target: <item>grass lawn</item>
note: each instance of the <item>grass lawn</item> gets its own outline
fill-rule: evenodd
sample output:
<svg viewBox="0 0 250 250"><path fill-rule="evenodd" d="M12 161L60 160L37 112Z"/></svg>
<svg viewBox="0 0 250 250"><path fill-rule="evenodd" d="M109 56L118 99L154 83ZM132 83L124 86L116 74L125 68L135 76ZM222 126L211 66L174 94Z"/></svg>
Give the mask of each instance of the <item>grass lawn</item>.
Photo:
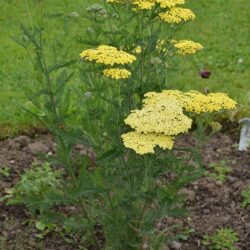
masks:
<svg viewBox="0 0 250 250"><path fill-rule="evenodd" d="M196 13L197 17L194 21L187 25L178 35L180 39L189 39L202 43L205 47L203 51L192 57L181 58L178 63L179 71L170 73L169 82L172 88L178 88L187 90L192 89L201 90L208 88L212 91L223 91L228 93L242 104L250 105L250 45L249 41L250 35L249 31L250 13L250 1L240 0L217 0L213 1L201 0L200 1L190 0L187 5ZM21 85L31 84L34 78L32 67L30 62L26 55L25 51L12 40L10 36L19 36L19 22L30 23L30 18L27 14L26 0L0 0L0 9L1 13L0 22L1 29L0 38L0 51L1 55L0 60L0 85L1 89L0 96L0 136L8 136L34 124L32 118L23 111L22 107L26 100L20 88ZM45 0L45 5L47 17L45 21L46 33L48 43L52 43L56 42L69 48L67 57L72 58L77 58L82 48L82 44L76 39L71 38L81 36L86 25L86 20L82 17L86 7L92 1L86 0ZM202 79L199 75L199 71L203 69L211 70L212 74L210 79ZM80 16L78 19L72 20L66 15L74 10L78 12ZM76 77L74 83L77 83L78 79Z"/></svg>

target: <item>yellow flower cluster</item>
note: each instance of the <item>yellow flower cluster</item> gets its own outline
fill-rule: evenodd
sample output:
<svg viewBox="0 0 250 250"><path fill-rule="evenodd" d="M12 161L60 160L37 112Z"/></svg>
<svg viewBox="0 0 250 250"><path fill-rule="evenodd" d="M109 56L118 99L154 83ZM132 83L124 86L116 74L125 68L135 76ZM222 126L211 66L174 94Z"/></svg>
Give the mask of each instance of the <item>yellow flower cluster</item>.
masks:
<svg viewBox="0 0 250 250"><path fill-rule="evenodd" d="M118 80L119 79L125 79L130 77L131 76L131 72L126 69L112 68L108 69L106 69L103 71L103 75L110 78Z"/></svg>
<svg viewBox="0 0 250 250"><path fill-rule="evenodd" d="M203 49L203 46L199 43L187 40L183 40L179 41L171 40L170 41L166 40L158 40L156 44L156 48L158 52L162 52L164 53L168 51L168 49L167 48L169 43L173 44L173 46L177 49L176 52L177 54L182 55L186 55L193 54L202 49ZM170 51L169 49L169 53L172 53L171 49Z"/></svg>
<svg viewBox="0 0 250 250"><path fill-rule="evenodd" d="M177 54L184 55L193 54L202 49L203 49L203 46L199 43L194 42L192 41L186 40L182 40L177 42L175 41L173 41L174 47L177 48Z"/></svg>
<svg viewBox="0 0 250 250"><path fill-rule="evenodd" d="M195 91L183 92L176 90L164 90L160 93L152 92L145 94L144 106L156 105L162 103L166 99L171 98L175 98L187 112L191 112L199 114L205 112L210 112L208 113L216 112L222 110L231 110L235 108L237 103L233 100L226 95L228 94L222 93L212 93L205 95L199 92Z"/></svg>
<svg viewBox="0 0 250 250"><path fill-rule="evenodd" d="M148 10L152 9L153 6L154 8L155 2L152 0L135 0L131 2L133 3L132 4L136 6L136 11L137 9L142 10Z"/></svg>
<svg viewBox="0 0 250 250"><path fill-rule="evenodd" d="M183 106L183 94L181 91L177 90L164 90L160 93L154 92L149 92L144 95L145 97L144 101L143 99L144 106L158 105L167 100L171 98L173 98L178 101L179 106L181 102L181 106Z"/></svg>
<svg viewBox="0 0 250 250"><path fill-rule="evenodd" d="M207 95L202 94L196 91L192 91L185 93L185 97L183 100L184 109L189 112L191 112L199 114L205 112L210 112L208 113L216 112L222 110L232 110L236 108L237 103L233 100L226 95L228 94L222 93L211 93Z"/></svg>
<svg viewBox="0 0 250 250"><path fill-rule="evenodd" d="M163 99L160 102L145 103L141 110L136 110L132 111L130 115L125 119L125 123L135 130L135 131L122 135L123 140L125 146L134 150L139 154L154 153L154 147L158 145L164 149L172 149L174 141L174 136L180 133L186 132L191 128L192 120L183 114L183 109L177 99L173 97Z"/></svg>
<svg viewBox="0 0 250 250"><path fill-rule="evenodd" d="M139 154L141 154L154 153L154 149L157 145L158 146L164 149L170 149L173 147L174 141L172 137L171 136L167 136L163 134L147 133L148 134L140 133L135 132L137 131L133 131L126 134L123 134L122 137L125 147L130 148L134 150Z"/></svg>
<svg viewBox="0 0 250 250"><path fill-rule="evenodd" d="M157 4L159 4L161 8L171 8L176 6L177 5L181 5L185 3L185 0L106 0L107 3L118 3L120 4L131 3L134 5L136 5L139 10L149 10L153 8Z"/></svg>
<svg viewBox="0 0 250 250"><path fill-rule="evenodd" d="M100 46L94 49L88 49L81 52L80 56L81 58L86 60L92 62L92 61L98 64L111 65L109 66L118 65L122 65L129 64L133 63L136 59L136 57L124 51L119 50L116 48L111 46L105 45L100 45ZM128 78L131 74L128 70L119 68L107 68L109 69L104 69L103 74L104 76L118 80L119 79L124 79Z"/></svg>
<svg viewBox="0 0 250 250"><path fill-rule="evenodd" d="M185 3L185 0L156 0L157 3L159 3L161 8L171 8L176 6L177 5L181 5Z"/></svg>
<svg viewBox="0 0 250 250"><path fill-rule="evenodd" d="M174 23L178 24L183 21L187 21L192 20L195 18L195 14L189 9L178 7L174 7L169 10L165 12L159 14L160 19L168 23Z"/></svg>
<svg viewBox="0 0 250 250"><path fill-rule="evenodd" d="M160 19L166 22L171 23L179 23L183 21L186 21L194 19L195 17L194 13L189 9L185 9L176 6L185 4L185 0L106 0L107 3L130 4L132 4L133 8L132 9L136 11L145 10L150 10L156 6L159 5L161 9L165 9L163 10L169 9L165 12L159 14Z"/></svg>
<svg viewBox="0 0 250 250"><path fill-rule="evenodd" d="M158 103L151 105L146 105L140 110L135 110L125 119L125 123L135 130L140 133L162 133L166 135L176 135L183 132L187 132L191 125L191 120L183 114L183 110L179 102L174 98L169 98L164 100L160 103Z"/></svg>
<svg viewBox="0 0 250 250"><path fill-rule="evenodd" d="M121 4L126 2L123 0L106 0L107 3L120 3Z"/></svg>
<svg viewBox="0 0 250 250"><path fill-rule="evenodd" d="M177 6L185 4L185 0L106 0L106 2L111 3L126 4L124 3L131 4L135 7L132 9L136 11L143 10L150 10L156 6L159 5L162 10L163 8L165 12L159 13L159 15L160 19L168 23L175 23L177 24L183 21L187 21L191 20L195 18L195 14L189 9L179 7ZM156 11L158 12L158 10L156 7Z"/></svg>
<svg viewBox="0 0 250 250"><path fill-rule="evenodd" d="M160 93L152 92L145 93L145 98L143 101L143 108L140 110L135 110L125 119L125 123L135 130L133 131L122 135L125 147L133 149L138 154L154 153L154 149L157 145L164 149L172 149L175 135L186 132L191 128L192 120L183 113L183 110L199 114L203 112L214 112L222 110L233 110L236 106L236 102L223 93L213 93L205 95L195 91L183 92L176 90L165 90Z"/></svg>
<svg viewBox="0 0 250 250"><path fill-rule="evenodd" d="M88 61L93 61L100 64L109 65L114 66L112 65L118 64L123 65L132 63L136 60L135 56L123 51L117 50L117 48L110 46L105 45L101 45L95 49L88 49L83 51L80 55L80 57Z"/></svg>

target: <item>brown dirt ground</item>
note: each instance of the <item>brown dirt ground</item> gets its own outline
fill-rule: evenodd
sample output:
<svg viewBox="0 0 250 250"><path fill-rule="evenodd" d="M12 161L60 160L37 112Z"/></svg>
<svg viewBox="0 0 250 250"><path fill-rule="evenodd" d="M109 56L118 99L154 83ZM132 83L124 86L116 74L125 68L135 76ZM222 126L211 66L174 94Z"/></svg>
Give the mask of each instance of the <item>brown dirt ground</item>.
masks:
<svg viewBox="0 0 250 250"><path fill-rule="evenodd" d="M230 227L238 233L240 240L237 245L238 249L246 250L250 250L250 205L246 210L241 207L242 198L241 191L246 187L250 185L250 151L242 153L238 151L234 145L238 143L238 138L225 133L219 133L211 138L204 148L203 153L204 165L207 166L212 163L220 162L222 160L227 160L228 164L234 170L227 177L223 184L208 177L203 177L198 180L187 187L185 191L189 197L186 204L191 214L191 219L178 219L168 218L164 223L168 226L177 223L185 226L192 227L194 231L187 241L179 241L178 248L175 246L166 247L166 249L181 249L186 250L207 249L200 244L204 235L213 233L218 228ZM55 234L50 234L41 241L34 237L37 233L33 225L28 226L27 222L29 218L28 212L24 207L6 206L0 202L0 249L12 250L16 249L25 250L33 249L62 250L67 250L78 249L77 247L68 244ZM33 162L38 160L37 156L30 152L28 145L35 142L39 142L47 146L51 155L54 151L54 147L51 136L46 134L40 134L32 137L20 137L0 141L0 167L7 166L10 168L10 177L5 177L0 175L0 197L4 194L6 189L11 187L17 181L24 170L30 167ZM187 138L179 143L192 147L193 143Z"/></svg>

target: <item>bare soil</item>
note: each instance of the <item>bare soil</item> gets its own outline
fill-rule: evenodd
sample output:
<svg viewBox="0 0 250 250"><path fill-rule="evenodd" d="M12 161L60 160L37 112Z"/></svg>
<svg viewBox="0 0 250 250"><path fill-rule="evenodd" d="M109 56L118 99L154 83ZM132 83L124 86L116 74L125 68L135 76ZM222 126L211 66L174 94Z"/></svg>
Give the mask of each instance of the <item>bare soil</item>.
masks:
<svg viewBox="0 0 250 250"><path fill-rule="evenodd" d="M185 191L188 196L186 205L190 212L190 218L167 218L164 222L165 226L170 226L177 223L186 227L195 229L187 241L179 241L172 245L166 246L166 249L180 249L187 250L206 249L201 243L204 235L213 233L216 229L230 227L238 233L240 240L237 245L238 249L246 250L250 250L250 205L247 209L243 209L241 205L242 200L241 191L250 185L250 151L246 152L239 152L235 146L238 142L237 136L233 136L228 133L219 133L212 137L203 149L203 158L205 167L212 163L217 163L224 159L233 170L230 174L228 174L224 183L205 176L188 186ZM79 249L77 246L71 245L66 242L56 234L49 234L42 240L36 239L37 232L34 226L26 209L20 206L10 206L0 203L0 249L12 250L16 249L25 250L33 249L62 250L68 250ZM37 153L40 149L43 153L50 154L54 154L54 144L51 136L47 134L38 134L40 135L26 136L20 136L16 138L0 141L0 168L5 166L10 168L10 175L6 176L0 175L0 197L5 194L6 190L14 185L19 179L24 170L30 168L34 161L40 161ZM192 142L186 137L180 144L192 147Z"/></svg>

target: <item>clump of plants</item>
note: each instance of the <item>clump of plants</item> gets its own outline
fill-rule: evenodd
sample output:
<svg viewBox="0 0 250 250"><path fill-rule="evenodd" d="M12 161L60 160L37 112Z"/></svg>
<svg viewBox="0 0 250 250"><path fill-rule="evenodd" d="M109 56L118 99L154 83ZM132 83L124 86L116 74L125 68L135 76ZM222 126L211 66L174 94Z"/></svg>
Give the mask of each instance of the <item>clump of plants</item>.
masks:
<svg viewBox="0 0 250 250"><path fill-rule="evenodd" d="M232 172L232 168L228 166L228 161L224 160L221 160L220 162L209 164L209 166L208 166L211 170L212 172L207 171L206 174L208 176L218 181L224 182L226 178L226 175Z"/></svg>
<svg viewBox="0 0 250 250"><path fill-rule="evenodd" d="M241 192L242 198L243 196L242 206L245 208L249 206L250 204L250 187L247 188Z"/></svg>
<svg viewBox="0 0 250 250"><path fill-rule="evenodd" d="M54 195L61 189L61 184L62 172L58 170L52 169L48 163L45 163L41 166L34 166L31 170L26 170L24 174L21 176L21 180L12 188L8 190L8 195L4 197L8 200L7 204L12 205L17 204L24 205L34 214L38 213L42 214L49 210L51 206L55 204L49 197Z"/></svg>
<svg viewBox="0 0 250 250"><path fill-rule="evenodd" d="M37 174L36 170L26 173L19 184L13 189L18 195L20 201L24 200L30 211L39 210L43 225L56 225L63 232L75 234L85 239L84 246L88 248L103 249L159 249L171 238L155 225L167 216L182 216L187 213L183 205L184 199L180 192L183 187L201 175L202 161L199 153L201 147L208 135L206 130L213 119L213 114L234 109L237 103L223 93L214 93L204 94L193 90L185 92L168 89L168 68L175 57L192 55L203 48L199 43L186 40L174 40L176 33L187 22L195 18L194 12L182 7L184 0L169 1L153 0L131 1L109 0L100 5L91 6L87 9L90 26L87 30L84 49L80 54L80 59L77 65L71 61L67 61L58 55L51 62L45 55L50 52L43 38L44 27L38 13L36 20L31 27L21 26L25 40L15 40L27 50L32 60L36 74L35 86L25 86L25 92L29 100L25 108L49 129L56 143L56 154L55 163L63 169L64 174L60 176L46 166L41 174ZM187 133L193 134L198 144L193 148L177 148L174 143L178 138ZM41 181L51 191L39 193L29 182L40 187ZM75 69L79 69L79 74L81 81L78 85L71 81ZM193 133L191 129L194 122L198 124L197 128ZM54 184L50 186L47 176L51 176ZM28 201L38 196L39 203ZM16 197L11 196L8 203L15 202ZM40 8L35 0L36 10ZM26 175L33 176L31 181ZM180 158L178 152L184 152ZM68 207L75 207L70 212ZM82 148L81 153L76 150Z"/></svg>
<svg viewBox="0 0 250 250"><path fill-rule="evenodd" d="M239 241L239 238L237 234L230 228L227 228L223 229L218 229L214 234L209 236L207 234L204 238L203 243L205 246L208 246L208 249L219 250L225 250L223 249L232 250L236 250L235 244Z"/></svg>

